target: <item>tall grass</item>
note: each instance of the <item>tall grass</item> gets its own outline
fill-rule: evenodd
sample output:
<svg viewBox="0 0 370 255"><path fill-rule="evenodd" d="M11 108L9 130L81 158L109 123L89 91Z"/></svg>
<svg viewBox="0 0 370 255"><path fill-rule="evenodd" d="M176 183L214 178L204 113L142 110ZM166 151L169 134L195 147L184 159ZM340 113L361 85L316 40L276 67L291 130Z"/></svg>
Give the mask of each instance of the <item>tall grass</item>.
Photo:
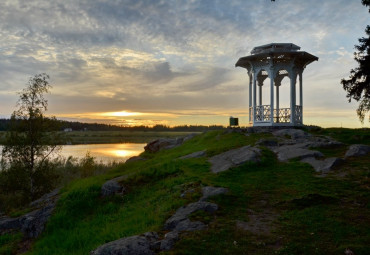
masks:
<svg viewBox="0 0 370 255"><path fill-rule="evenodd" d="M48 192L55 188L63 187L72 181L75 180L97 175L103 174L119 165L120 164L114 161L107 163L99 162L87 152L86 156L79 159L71 156L67 158L59 157L51 160L50 163L53 166L51 171L47 175L44 181L48 183ZM10 180L19 180L16 172L12 173L8 173L7 171L0 171L0 186L3 188L0 194L0 211L13 215L17 215L26 208L28 208L27 194L24 194L23 191L12 183L9 183ZM21 187L22 183L19 184Z"/></svg>

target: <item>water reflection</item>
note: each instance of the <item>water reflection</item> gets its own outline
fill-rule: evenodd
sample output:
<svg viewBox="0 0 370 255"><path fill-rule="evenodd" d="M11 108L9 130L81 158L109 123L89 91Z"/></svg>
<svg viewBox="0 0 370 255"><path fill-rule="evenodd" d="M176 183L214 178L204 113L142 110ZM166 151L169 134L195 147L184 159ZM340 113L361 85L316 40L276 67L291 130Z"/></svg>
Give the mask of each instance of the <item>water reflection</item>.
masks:
<svg viewBox="0 0 370 255"><path fill-rule="evenodd" d="M114 161L118 162L122 162L126 161L130 157L138 155L144 151L144 146L147 144L130 143L126 143L122 144L100 144L78 145L64 145L60 154L66 158L72 156L78 158L83 158L89 150L91 156L96 157L97 161L101 161L104 163L108 163Z"/></svg>

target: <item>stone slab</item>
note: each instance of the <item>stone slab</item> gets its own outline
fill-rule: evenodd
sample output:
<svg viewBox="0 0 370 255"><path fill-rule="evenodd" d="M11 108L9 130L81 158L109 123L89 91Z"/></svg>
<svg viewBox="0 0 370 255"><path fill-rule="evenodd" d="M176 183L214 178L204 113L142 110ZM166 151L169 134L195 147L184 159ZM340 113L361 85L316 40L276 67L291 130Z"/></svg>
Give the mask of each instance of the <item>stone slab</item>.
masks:
<svg viewBox="0 0 370 255"><path fill-rule="evenodd" d="M225 171L232 167L234 167L242 164L246 162L258 162L260 159L261 154L261 150L257 148L248 145L240 148L230 150L226 152L216 155L209 159L209 161L211 164L211 170L213 173L217 173Z"/></svg>

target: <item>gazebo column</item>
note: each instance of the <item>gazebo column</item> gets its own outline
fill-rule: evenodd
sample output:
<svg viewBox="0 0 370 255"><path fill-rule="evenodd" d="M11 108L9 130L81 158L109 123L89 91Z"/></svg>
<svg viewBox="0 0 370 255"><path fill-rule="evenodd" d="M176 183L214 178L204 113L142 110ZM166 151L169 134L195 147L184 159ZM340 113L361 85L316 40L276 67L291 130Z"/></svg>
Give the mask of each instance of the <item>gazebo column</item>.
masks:
<svg viewBox="0 0 370 255"><path fill-rule="evenodd" d="M262 90L263 82L261 83L262 82L258 82L259 92L259 106L262 106Z"/></svg>
<svg viewBox="0 0 370 255"><path fill-rule="evenodd" d="M269 77L270 79L270 108L271 112L270 115L270 122L272 126L274 122L274 70L272 69L270 69Z"/></svg>
<svg viewBox="0 0 370 255"><path fill-rule="evenodd" d="M276 91L276 107L277 117L276 115L277 119L276 122L279 123L279 88L281 84L276 82L275 81Z"/></svg>
<svg viewBox="0 0 370 255"><path fill-rule="evenodd" d="M251 122L252 118L251 114L253 114L251 110L252 104L252 73L249 73L249 122Z"/></svg>
<svg viewBox="0 0 370 255"><path fill-rule="evenodd" d="M295 125L295 115L296 97L296 75L295 70L292 70L291 74L290 75L290 111L291 109L290 122L291 124Z"/></svg>
<svg viewBox="0 0 370 255"><path fill-rule="evenodd" d="M299 101L301 109L301 113L300 111L301 116L300 117L302 125L303 123L303 76L302 78L303 74L303 71L300 71L299 76L299 89L300 93L299 96L300 100Z"/></svg>
<svg viewBox="0 0 370 255"><path fill-rule="evenodd" d="M256 73L254 73L253 76L253 124L255 124L256 118Z"/></svg>

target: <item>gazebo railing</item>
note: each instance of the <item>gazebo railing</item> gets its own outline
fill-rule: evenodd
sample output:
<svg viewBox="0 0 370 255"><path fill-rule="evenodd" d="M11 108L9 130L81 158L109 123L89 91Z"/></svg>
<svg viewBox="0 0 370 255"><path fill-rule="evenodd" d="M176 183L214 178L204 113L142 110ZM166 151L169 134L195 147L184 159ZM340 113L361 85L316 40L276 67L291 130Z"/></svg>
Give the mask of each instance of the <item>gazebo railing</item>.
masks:
<svg viewBox="0 0 370 255"><path fill-rule="evenodd" d="M295 122L301 124L302 124L302 106L298 105L296 105L295 108Z"/></svg>
<svg viewBox="0 0 370 255"><path fill-rule="evenodd" d="M274 110L274 122L277 123L290 123L291 111L291 109L289 108L279 108L279 110L275 109Z"/></svg>
<svg viewBox="0 0 370 255"><path fill-rule="evenodd" d="M256 106L255 118L255 122L257 122L261 123L266 122L266 123L270 122L271 116L271 106L269 105L259 105L261 106ZM274 109L274 123L290 123L291 121L291 109L289 108L280 108L278 109ZM295 109L295 122L298 123L302 123L302 107L296 104ZM253 107L250 107L249 110L250 122L253 123Z"/></svg>
<svg viewBox="0 0 370 255"><path fill-rule="evenodd" d="M256 122L268 122L270 121L270 117L271 111L270 105L262 105L260 106L256 106L255 121Z"/></svg>

